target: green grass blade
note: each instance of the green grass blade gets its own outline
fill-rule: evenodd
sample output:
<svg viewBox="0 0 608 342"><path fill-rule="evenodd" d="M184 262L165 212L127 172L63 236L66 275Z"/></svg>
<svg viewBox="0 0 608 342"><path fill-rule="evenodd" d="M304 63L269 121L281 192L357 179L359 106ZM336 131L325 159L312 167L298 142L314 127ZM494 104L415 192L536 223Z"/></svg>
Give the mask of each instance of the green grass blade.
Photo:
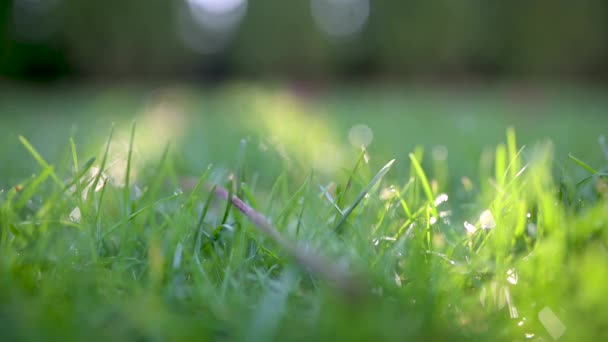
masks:
<svg viewBox="0 0 608 342"><path fill-rule="evenodd" d="M48 166L37 176L21 191L19 196L17 200L14 205L15 208L18 209L22 208L33 195L38 191L43 182L52 174L53 170L53 166Z"/></svg>
<svg viewBox="0 0 608 342"><path fill-rule="evenodd" d="M156 197L163 184L164 179L163 179L165 168L167 161L171 145L171 143L167 142L164 147L160 158L155 168L153 178L149 181L150 185L149 184L149 189L146 193L146 199L152 199Z"/></svg>
<svg viewBox="0 0 608 342"><path fill-rule="evenodd" d="M181 196L182 194L181 192L177 192L173 194L160 199L153 203L143 207L132 213L127 217L127 222L131 221L143 213L149 210L157 205ZM105 238L117 229L122 225L124 225L124 221L120 221L113 226L107 231L103 234L103 238Z"/></svg>
<svg viewBox="0 0 608 342"><path fill-rule="evenodd" d="M358 205L363 199L371 190L388 172L395 161L394 159L385 164L381 169L372 179L367 185L359 194L355 200L344 212L340 219L336 225L332 230L336 232L340 232L343 224L349 216Z"/></svg>
<svg viewBox="0 0 608 342"><path fill-rule="evenodd" d="M352 184L354 176L358 169L360 164L364 161L365 157L366 151L365 147L362 147L361 151L353 168L350 172L345 186L343 190L337 198L336 200L336 204L338 207L342 207L346 194L350 188Z"/></svg>
<svg viewBox="0 0 608 342"><path fill-rule="evenodd" d="M50 168L50 166L39 153L29 141L23 136L19 135L18 138L22 144L28 151L40 166L44 169ZM63 182L59 178L53 170L50 174L50 176L56 184L63 188L64 186Z"/></svg>
<svg viewBox="0 0 608 342"><path fill-rule="evenodd" d="M293 211L301 198L303 197L309 187L310 177L307 177L298 189L284 205L283 208L276 217L277 223L278 221L278 226L282 226Z"/></svg>
<svg viewBox="0 0 608 342"><path fill-rule="evenodd" d="M589 172L595 175L599 173L599 172L590 166L586 163L576 157L572 154L570 153L568 156L570 160L571 160L581 167L588 171Z"/></svg>
<svg viewBox="0 0 608 342"><path fill-rule="evenodd" d="M223 216L221 221L220 226L225 224L226 223L230 213L230 211L232 207L232 201L227 199L226 204L226 205ZM234 192L233 194L234 186L231 184L235 181L234 180L230 180L228 185L227 187L229 192L228 195L228 199L232 199Z"/></svg>
<svg viewBox="0 0 608 342"><path fill-rule="evenodd" d="M78 172L65 186L64 191L69 189L73 186L77 184L80 184L83 177L84 177L93 165L96 159L95 157L91 157L91 158L87 160L83 166ZM91 180L87 180L86 179L85 184L81 184L82 185L80 186L89 184Z"/></svg>
<svg viewBox="0 0 608 342"><path fill-rule="evenodd" d="M520 153L517 149L517 146L515 130L511 127L507 131L507 148L508 156L510 163L508 168L510 172L511 179L515 178L521 167L521 162L519 157Z"/></svg>
<svg viewBox="0 0 608 342"><path fill-rule="evenodd" d="M423 190L427 198L428 204L431 208L431 211L434 216L437 217L437 210L434 202L434 198L431 187L425 174L420 164L416 158L414 154L410 153L409 156L410 159L420 182L423 188Z"/></svg>
<svg viewBox="0 0 608 342"><path fill-rule="evenodd" d="M195 201L196 199L196 195L198 192L201 186L205 183L208 178L210 174L211 168L207 168L199 178L197 182L193 188L192 189L187 201L188 205L188 209L191 210L194 206Z"/></svg>
<svg viewBox="0 0 608 342"><path fill-rule="evenodd" d="M240 187L243 193L244 197L254 209L258 207L256 198L255 197L252 190L246 183L242 183Z"/></svg>
<svg viewBox="0 0 608 342"><path fill-rule="evenodd" d="M132 165L132 161L134 145L134 139L136 127L136 121L134 120L131 127L130 137L128 151L127 161L126 166L125 181L123 191L123 232L121 240L123 244L127 237L127 233L129 226L131 210L130 191L130 177Z"/></svg>
<svg viewBox="0 0 608 342"><path fill-rule="evenodd" d="M495 160L495 178L498 185L501 189L503 188L506 180L507 170L507 147L503 144L499 144L496 149Z"/></svg>
<svg viewBox="0 0 608 342"><path fill-rule="evenodd" d="M314 174L314 170L311 170L309 175L306 189L304 194L302 198L302 201L300 210L297 221L296 232L296 236L298 236L301 228L304 211L306 207L306 203L310 190L310 186L312 183Z"/></svg>
<svg viewBox="0 0 608 342"><path fill-rule="evenodd" d="M124 214L125 212L125 217L129 215L130 207L129 203L130 201L130 180L132 164L132 158L134 146L134 139L136 127L136 121L133 121L131 128L126 167L125 180L123 196L125 209Z"/></svg>
<svg viewBox="0 0 608 342"><path fill-rule="evenodd" d="M239 150L237 157L235 173L235 181L232 186L235 186L235 194L240 197L242 197L241 185L244 181L245 176L244 173L245 169L244 164L245 166L245 158L247 146L247 142L245 139L241 139Z"/></svg>

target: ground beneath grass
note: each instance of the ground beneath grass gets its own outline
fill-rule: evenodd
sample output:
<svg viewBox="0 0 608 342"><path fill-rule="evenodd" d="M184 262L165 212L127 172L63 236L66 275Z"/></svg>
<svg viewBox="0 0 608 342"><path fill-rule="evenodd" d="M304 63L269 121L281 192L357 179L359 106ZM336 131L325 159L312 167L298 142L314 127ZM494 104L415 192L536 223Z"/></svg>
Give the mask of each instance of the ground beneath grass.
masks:
<svg viewBox="0 0 608 342"><path fill-rule="evenodd" d="M244 340L376 339L397 340L563 340L608 338L605 287L608 282L608 186L606 179L608 148L602 138L608 126L608 102L601 89L500 85L462 89L407 87L309 89L300 85L270 85L235 84L209 89L187 86L62 87L51 89L6 87L0 93L0 326L10 340L176 340L199 339Z"/></svg>

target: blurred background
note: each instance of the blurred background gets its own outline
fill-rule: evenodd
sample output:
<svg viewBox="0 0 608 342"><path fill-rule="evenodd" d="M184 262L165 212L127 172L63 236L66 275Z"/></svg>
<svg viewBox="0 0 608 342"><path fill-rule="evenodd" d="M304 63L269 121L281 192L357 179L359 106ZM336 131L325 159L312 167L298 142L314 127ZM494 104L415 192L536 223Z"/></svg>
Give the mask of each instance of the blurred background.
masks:
<svg viewBox="0 0 608 342"><path fill-rule="evenodd" d="M571 152L593 164L606 161L597 140L606 133L608 105L605 83L608 79L608 3L604 0L519 0L509 1L487 0L436 1L414 0L155 0L0 0L0 184L13 184L39 169L20 145L17 136L25 135L48 160L68 160L67 138L73 136L84 154L97 156L114 122L116 126L116 155L124 157L132 118L137 119L136 154L143 162L156 162L168 140L177 152L175 164L180 173L197 174L210 163L233 166L241 139L249 141L252 166L272 181L286 164L304 175L311 166L329 173L351 166L361 144L369 147L374 164L381 165L392 157L405 162L396 166L406 168L407 154L419 145L445 159L449 148L454 179L476 175L485 149L503 141L506 127L515 127L522 145L552 139L562 160Z"/></svg>
<svg viewBox="0 0 608 342"><path fill-rule="evenodd" d="M575 2L563 0L504 1L492 0L433 1L417 0L299 0L295 1L267 0L250 1L246 0L111 0L100 2L76 0L1 0L0 5L0 75L5 78L44 81L68 78L125 79L185 79L199 81L214 81L237 77L269 77L326 80L359 78L370 79L403 79L408 77L455 78L474 77L493 78L512 77L573 78L591 81L605 81L608 75L608 3L603 0L584 0Z"/></svg>

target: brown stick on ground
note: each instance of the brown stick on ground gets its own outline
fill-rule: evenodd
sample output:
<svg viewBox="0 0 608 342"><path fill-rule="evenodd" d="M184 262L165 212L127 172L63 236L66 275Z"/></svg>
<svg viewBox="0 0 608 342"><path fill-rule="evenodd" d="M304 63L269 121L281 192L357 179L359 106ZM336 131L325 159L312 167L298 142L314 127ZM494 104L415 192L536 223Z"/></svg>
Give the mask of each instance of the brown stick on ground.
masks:
<svg viewBox="0 0 608 342"><path fill-rule="evenodd" d="M236 196L232 196L231 201L234 206L240 211L260 230L268 235L305 269L318 276L323 278L331 283L342 293L350 297L359 297L365 294L366 287L362 279L347 271L339 267L328 259L313 251L305 250L283 237L266 217L249 206ZM227 201L230 193L218 185L215 189L215 195Z"/></svg>

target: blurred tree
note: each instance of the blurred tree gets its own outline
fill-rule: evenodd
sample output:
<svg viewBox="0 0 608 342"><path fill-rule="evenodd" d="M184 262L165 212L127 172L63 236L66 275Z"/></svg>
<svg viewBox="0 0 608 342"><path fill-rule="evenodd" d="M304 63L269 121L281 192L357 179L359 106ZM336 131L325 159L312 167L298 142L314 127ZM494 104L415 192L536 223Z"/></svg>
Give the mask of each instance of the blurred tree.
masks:
<svg viewBox="0 0 608 342"><path fill-rule="evenodd" d="M328 77L374 73L400 75L420 73L471 72L487 75L525 74L530 75L589 75L608 70L608 3L604 0L537 0L525 1L473 0L451 1L400 0L384 1L358 0L303 0L297 1L263 0L250 1L244 0L109 0L104 2L76 0L6 0L0 2L0 75L24 78L50 78L64 75L113 77L170 76L208 77L226 72L253 75L274 74L313 77ZM349 33L343 36L332 36L331 27Z"/></svg>

